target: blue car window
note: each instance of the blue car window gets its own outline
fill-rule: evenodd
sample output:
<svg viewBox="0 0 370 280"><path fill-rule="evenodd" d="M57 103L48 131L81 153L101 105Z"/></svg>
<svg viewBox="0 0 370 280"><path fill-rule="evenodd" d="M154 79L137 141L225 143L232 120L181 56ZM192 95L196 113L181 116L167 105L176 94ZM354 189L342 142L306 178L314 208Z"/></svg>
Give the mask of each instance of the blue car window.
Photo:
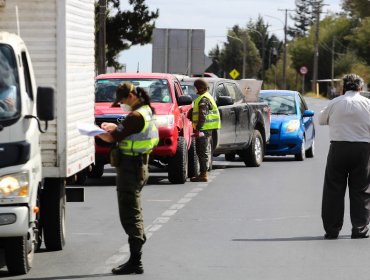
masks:
<svg viewBox="0 0 370 280"><path fill-rule="evenodd" d="M294 98L294 96L285 95L281 95L279 96L266 96L260 97L260 101L266 101L268 104L270 108L271 114L276 114L287 115L296 114L296 108Z"/></svg>

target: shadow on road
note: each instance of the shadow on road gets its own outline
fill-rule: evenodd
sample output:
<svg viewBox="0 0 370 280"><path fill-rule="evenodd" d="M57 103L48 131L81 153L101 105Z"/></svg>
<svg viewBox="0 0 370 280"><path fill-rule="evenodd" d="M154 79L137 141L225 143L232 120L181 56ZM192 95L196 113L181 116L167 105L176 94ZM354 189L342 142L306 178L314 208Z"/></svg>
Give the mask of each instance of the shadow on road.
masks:
<svg viewBox="0 0 370 280"><path fill-rule="evenodd" d="M293 157L285 156L265 156L263 160L265 162L281 162L296 161L294 157L293 155Z"/></svg>
<svg viewBox="0 0 370 280"><path fill-rule="evenodd" d="M232 239L232 241L241 242L276 242L295 241L306 241L321 240L330 241L332 240L327 240L323 237L325 236L303 236L301 237L297 237L277 238L263 238L257 239L259 238L245 239ZM341 235L343 236L339 236L338 239L351 239L350 235Z"/></svg>
<svg viewBox="0 0 370 280"><path fill-rule="evenodd" d="M109 273L104 273L106 274L99 274L83 275L79 275L61 276L49 277L25 278L18 278L16 279L25 280L54 280L59 279L57 280L70 279L89 279L103 277L113 277L117 276ZM3 271L0 271L0 278L8 277L10 276L7 272Z"/></svg>

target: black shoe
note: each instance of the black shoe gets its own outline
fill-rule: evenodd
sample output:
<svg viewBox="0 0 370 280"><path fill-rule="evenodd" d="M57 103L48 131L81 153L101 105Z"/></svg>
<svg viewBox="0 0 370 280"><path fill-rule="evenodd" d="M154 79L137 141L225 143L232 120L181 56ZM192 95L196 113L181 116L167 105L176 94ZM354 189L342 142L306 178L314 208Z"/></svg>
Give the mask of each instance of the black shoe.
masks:
<svg viewBox="0 0 370 280"><path fill-rule="evenodd" d="M144 273L143 266L141 261L137 262L133 262L129 260L125 263L117 267L112 269L112 273L118 275L139 274L143 274Z"/></svg>
<svg viewBox="0 0 370 280"><path fill-rule="evenodd" d="M356 239L369 238L369 234L367 233L361 233L363 234L355 233L357 234L352 233L351 238L352 239Z"/></svg>
<svg viewBox="0 0 370 280"><path fill-rule="evenodd" d="M324 238L330 240L337 239L338 238L338 234L332 234L326 233L324 236Z"/></svg>

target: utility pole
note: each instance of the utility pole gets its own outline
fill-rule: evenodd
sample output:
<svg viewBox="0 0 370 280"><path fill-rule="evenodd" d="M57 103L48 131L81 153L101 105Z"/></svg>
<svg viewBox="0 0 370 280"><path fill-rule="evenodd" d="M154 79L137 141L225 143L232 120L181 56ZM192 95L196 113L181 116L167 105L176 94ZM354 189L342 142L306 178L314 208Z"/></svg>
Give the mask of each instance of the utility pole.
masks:
<svg viewBox="0 0 370 280"><path fill-rule="evenodd" d="M332 41L331 58L331 78L332 82L333 83L334 76L335 72L334 74L334 69L335 53L335 36L333 36ZM332 86L334 85L332 84Z"/></svg>
<svg viewBox="0 0 370 280"><path fill-rule="evenodd" d="M320 22L320 18L321 8L326 4L322 4L323 0L315 0L312 2L313 12L315 13L316 21L315 39L314 44L314 57L313 70L312 91L318 95L317 83L318 75L318 68L319 48L319 40Z"/></svg>
<svg viewBox="0 0 370 280"><path fill-rule="evenodd" d="M106 12L107 0L99 0L99 28L98 45L97 50L98 48L98 59L97 66L98 74L104 74L106 71Z"/></svg>
<svg viewBox="0 0 370 280"><path fill-rule="evenodd" d="M282 76L283 82L283 89L286 89L286 63L287 57L286 59L287 53L287 17L288 11L293 11L295 10L283 9L277 9L280 11L285 11L285 15L284 32L284 40L283 57L283 72Z"/></svg>

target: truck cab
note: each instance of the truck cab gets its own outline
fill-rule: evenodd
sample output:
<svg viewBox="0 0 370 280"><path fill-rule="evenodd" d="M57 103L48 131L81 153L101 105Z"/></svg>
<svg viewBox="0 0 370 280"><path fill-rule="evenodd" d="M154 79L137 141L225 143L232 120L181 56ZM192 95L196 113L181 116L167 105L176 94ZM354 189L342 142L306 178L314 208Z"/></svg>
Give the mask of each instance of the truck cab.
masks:
<svg viewBox="0 0 370 280"><path fill-rule="evenodd" d="M120 123L123 118L129 113L123 112L120 107L113 107L112 105L115 99L115 92L118 85L123 82L130 82L136 87L142 87L147 91L151 99L151 105L155 110L155 119L159 134L159 142L158 146L154 148L150 158L150 164L168 169L168 178L171 183L181 184L185 183L186 179L196 175L198 171L197 158L195 154L195 142L192 136L193 132L191 122L187 117L188 112L192 107L192 101L191 97L185 95L182 90L179 82L175 76L171 74L161 73L114 73L110 74L103 74L96 77L95 100L95 123L100 126L104 122ZM96 137L95 141L96 161L90 176L95 177L99 177L103 175L103 169L105 164L109 163L109 152L112 144L105 142Z"/></svg>
<svg viewBox="0 0 370 280"><path fill-rule="evenodd" d="M2 79L0 86L0 246L0 253L4 253L7 267L10 274L25 274L31 269L35 251L43 245L47 251L62 250L65 244L65 226L67 194L75 188L66 188L67 179L74 177L86 178L87 171L94 162L94 140L78 133L78 123L94 123L94 107L93 96L95 68L94 51L94 18L95 0L14 0L4 2L0 6L0 75ZM76 188L79 192L79 201L83 201L83 188ZM19 10L22 16L18 19L16 15Z"/></svg>
<svg viewBox="0 0 370 280"><path fill-rule="evenodd" d="M5 258L9 271L16 273L26 273L32 264L33 254L41 239L40 214L42 170L41 152L39 143L40 139L39 120L50 120L54 119L53 110L53 90L49 88L36 88L32 64L26 46L21 38L14 34L0 31L0 246L5 249Z"/></svg>

